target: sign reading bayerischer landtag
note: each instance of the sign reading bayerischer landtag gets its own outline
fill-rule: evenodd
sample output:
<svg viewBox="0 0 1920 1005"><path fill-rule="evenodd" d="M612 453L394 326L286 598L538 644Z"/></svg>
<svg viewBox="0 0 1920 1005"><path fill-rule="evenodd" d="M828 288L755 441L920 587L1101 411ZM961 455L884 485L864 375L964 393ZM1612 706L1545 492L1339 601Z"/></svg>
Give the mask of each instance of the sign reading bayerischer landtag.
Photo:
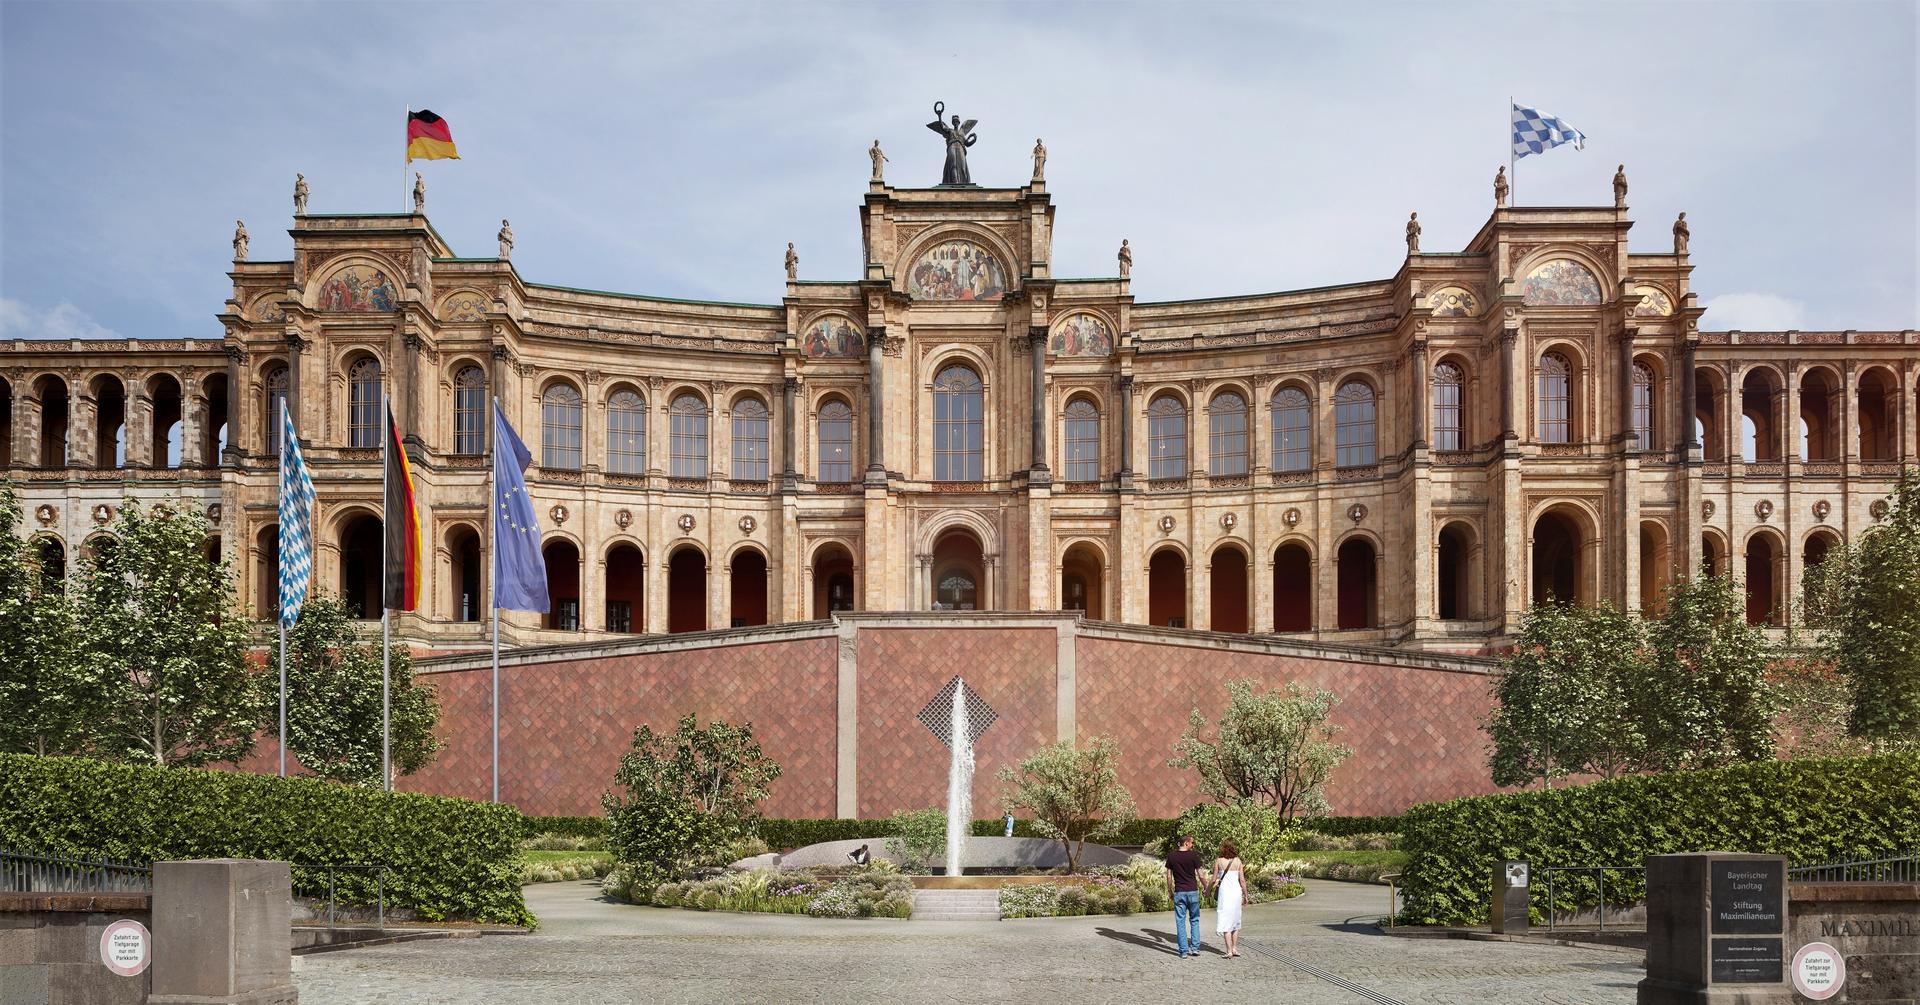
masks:
<svg viewBox="0 0 1920 1005"><path fill-rule="evenodd" d="M1665 1005L1723 1000L1750 1003L1793 1001L1787 985L1787 865L1783 857L1722 852L1648 856L1647 861L1647 902L1648 936L1647 976L1638 986L1637 1002L1641 1005Z"/></svg>
<svg viewBox="0 0 1920 1005"><path fill-rule="evenodd" d="M1712 940L1711 973L1712 983L1779 983L1784 979L1785 887L1785 862L1777 859L1715 859L1710 862L1709 884ZM1720 938L1727 935L1754 937L1740 938Z"/></svg>

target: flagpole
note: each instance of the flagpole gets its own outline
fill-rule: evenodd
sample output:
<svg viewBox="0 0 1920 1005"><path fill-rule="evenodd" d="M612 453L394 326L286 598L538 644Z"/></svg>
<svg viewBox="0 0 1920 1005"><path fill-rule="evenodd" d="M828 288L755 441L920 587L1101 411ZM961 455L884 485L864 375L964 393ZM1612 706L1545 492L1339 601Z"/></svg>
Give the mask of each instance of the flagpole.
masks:
<svg viewBox="0 0 1920 1005"><path fill-rule="evenodd" d="M489 553L492 558L492 566L488 584L492 624L491 695L491 802L499 803L499 607L497 593L498 568L496 522L498 512L493 512L488 521ZM487 495L490 510L498 510L494 466L497 462L497 442L493 427L497 422L497 414L489 417L496 421L489 423L489 462L487 478ZM490 400L496 413L498 408L497 397Z"/></svg>
<svg viewBox="0 0 1920 1005"><path fill-rule="evenodd" d="M1509 166L1509 205L1517 206L1517 159L1515 155L1513 135L1513 117L1514 101L1510 94L1508 114L1506 122L1506 133L1508 140L1510 165Z"/></svg>
<svg viewBox="0 0 1920 1005"><path fill-rule="evenodd" d="M410 156L405 156L403 160L402 180L403 184L403 212L407 212L409 208L409 201L410 191L406 178L410 164ZM407 134L402 137L406 142L403 151L410 154L410 134L411 108L408 104L403 121L407 123Z"/></svg>
<svg viewBox="0 0 1920 1005"><path fill-rule="evenodd" d="M284 619L279 609L285 598L280 598L281 603L276 605L276 621L278 625L279 645L279 705L278 714L279 762L279 776L286 776L287 706L286 632ZM286 445L283 441L278 458L278 493L283 497L286 489L285 460L287 453ZM286 397L282 394L278 417L280 436L284 441L287 434L286 408L287 404ZM276 531L276 573L280 572L280 566L284 527ZM279 584L275 582L276 597L279 597Z"/></svg>
<svg viewBox="0 0 1920 1005"><path fill-rule="evenodd" d="M387 579L388 572L385 551L389 547L388 536L391 532L388 523L392 516L388 502L388 471L391 459L389 454L394 436L391 420L390 405L382 388L382 418L386 427L382 451L382 522L383 526L382 595L382 765L383 788L387 791L393 790L390 763L390 666L391 649L390 634L391 610L387 603Z"/></svg>

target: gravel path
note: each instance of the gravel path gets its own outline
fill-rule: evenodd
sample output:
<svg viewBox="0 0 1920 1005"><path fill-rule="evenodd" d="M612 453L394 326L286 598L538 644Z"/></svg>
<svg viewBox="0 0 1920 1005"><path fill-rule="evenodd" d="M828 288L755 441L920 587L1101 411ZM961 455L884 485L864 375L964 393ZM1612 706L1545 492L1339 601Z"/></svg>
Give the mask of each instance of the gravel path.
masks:
<svg viewBox="0 0 1920 1005"><path fill-rule="evenodd" d="M1630 955L1569 947L1390 938L1367 927L1385 905L1382 887L1309 880L1304 897L1246 909L1242 956L1229 961L1217 954L1210 910L1201 920L1209 951L1196 961L1176 958L1171 914L994 922L832 921L793 916L710 913L636 907L604 901L591 881L543 884L527 888L527 902L543 923L534 934L423 942L302 957L295 977L305 1003L552 1002L568 1005L637 1002L811 1002L1027 1000L1053 1002L1228 1000L1316 1003L1379 1002L1344 986L1355 986L1399 1003L1631 1003L1641 969ZM1322 972L1346 985L1297 969L1290 960Z"/></svg>

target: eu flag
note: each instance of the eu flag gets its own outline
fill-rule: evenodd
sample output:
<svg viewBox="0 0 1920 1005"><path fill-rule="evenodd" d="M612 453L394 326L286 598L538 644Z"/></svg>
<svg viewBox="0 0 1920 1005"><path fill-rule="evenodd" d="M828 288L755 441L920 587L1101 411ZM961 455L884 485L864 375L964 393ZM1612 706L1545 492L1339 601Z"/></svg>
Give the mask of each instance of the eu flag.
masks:
<svg viewBox="0 0 1920 1005"><path fill-rule="evenodd" d="M535 510L524 483L523 473L532 460L530 451L506 421L495 400L493 404L493 509L495 605L499 609L545 612L549 610L548 586L540 545L540 537Z"/></svg>

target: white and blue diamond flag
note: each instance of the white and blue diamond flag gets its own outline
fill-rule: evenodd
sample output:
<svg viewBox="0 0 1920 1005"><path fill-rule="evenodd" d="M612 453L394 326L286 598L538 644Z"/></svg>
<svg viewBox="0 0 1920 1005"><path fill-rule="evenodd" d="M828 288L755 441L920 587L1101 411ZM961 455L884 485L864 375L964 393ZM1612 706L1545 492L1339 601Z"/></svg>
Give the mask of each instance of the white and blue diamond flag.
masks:
<svg viewBox="0 0 1920 1005"><path fill-rule="evenodd" d="M1512 150L1515 158L1540 153L1561 144L1572 143L1577 151L1584 148L1585 134L1558 118L1533 109L1513 104L1511 113L1512 131Z"/></svg>
<svg viewBox="0 0 1920 1005"><path fill-rule="evenodd" d="M279 616L281 625L289 629L296 623L312 579L313 555L311 528L315 489L302 457L290 413L283 407L278 494Z"/></svg>

